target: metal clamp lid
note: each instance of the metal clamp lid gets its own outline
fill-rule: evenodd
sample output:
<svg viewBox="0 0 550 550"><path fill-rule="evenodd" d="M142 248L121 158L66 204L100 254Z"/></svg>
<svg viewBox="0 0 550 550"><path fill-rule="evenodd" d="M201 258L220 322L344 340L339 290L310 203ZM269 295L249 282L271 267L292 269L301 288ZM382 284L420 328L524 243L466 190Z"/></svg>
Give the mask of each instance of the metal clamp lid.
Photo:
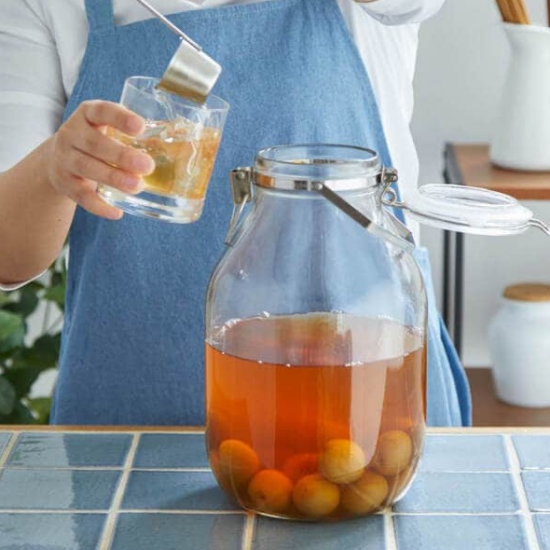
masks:
<svg viewBox="0 0 550 550"><path fill-rule="evenodd" d="M306 191L315 192L316 183L321 181L336 191L354 191L377 187L380 182L379 178L382 168L380 157L374 150L359 147L330 144L299 144L267 148L257 154L254 166L254 183L261 187L289 191Z"/></svg>
<svg viewBox="0 0 550 550"><path fill-rule="evenodd" d="M348 216L359 224L369 232L392 243L405 250L412 250L415 246L413 236L408 228L389 212L387 214L397 234L395 234L372 221L367 215L356 208L332 188L330 181L309 181L306 189L318 192ZM253 183L262 186L257 179L257 175L251 167L235 169L231 174L231 184L234 206L229 229L224 244L231 245L237 230L239 222L247 202L251 200ZM382 170L377 179L377 185L382 184L381 197L387 196L389 201L395 201L397 197L396 193L390 186L397 181L397 173L395 169L388 168ZM363 180L363 189L365 184Z"/></svg>

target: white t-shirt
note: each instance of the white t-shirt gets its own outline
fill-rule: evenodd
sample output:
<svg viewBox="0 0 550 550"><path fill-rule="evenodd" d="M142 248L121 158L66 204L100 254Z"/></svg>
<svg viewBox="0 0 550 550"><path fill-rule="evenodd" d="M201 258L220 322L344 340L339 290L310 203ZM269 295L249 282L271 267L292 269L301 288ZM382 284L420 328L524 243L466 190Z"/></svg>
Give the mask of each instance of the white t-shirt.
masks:
<svg viewBox="0 0 550 550"><path fill-rule="evenodd" d="M88 37L88 24L83 0L1 0L0 5L0 172L7 170L55 132L59 126L66 103L77 80ZM400 172L400 186L403 199L416 189L418 174L418 161L409 126L413 108L413 79L418 41L418 24L438 11L445 0L377 0L362 5L351 0L337 0L341 10L370 76L380 111L394 165ZM161 12L167 14L222 5L264 1L269 0L151 0ZM119 25L129 24L152 16L134 0L114 0L115 23Z"/></svg>

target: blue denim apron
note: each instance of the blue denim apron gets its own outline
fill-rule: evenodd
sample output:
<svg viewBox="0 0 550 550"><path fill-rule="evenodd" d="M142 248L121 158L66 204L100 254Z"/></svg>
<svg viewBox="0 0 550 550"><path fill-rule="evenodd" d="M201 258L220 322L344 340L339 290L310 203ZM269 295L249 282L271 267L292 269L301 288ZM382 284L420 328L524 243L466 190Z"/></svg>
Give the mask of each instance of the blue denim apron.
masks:
<svg viewBox="0 0 550 550"><path fill-rule="evenodd" d="M359 145L377 150L388 167L391 161L371 83L336 0L272 0L268 2L195 10L173 15L170 19L204 47L225 68L215 92L229 102L232 107L201 221L180 227L126 215L120 223L99 219L78 207L70 233L71 253L59 377L55 393L52 421L58 424L195 425L204 423L204 305L207 280L222 252L232 204L228 178L230 168L251 164L258 149L284 143L323 142ZM83 100L96 99L118 101L125 78L134 75L161 76L179 42L156 19L115 27L112 0L85 0L90 32L80 76L65 112L67 118ZM436 311L425 251L418 252L430 291L428 422L433 425L464 425L470 421L470 400L465 376Z"/></svg>

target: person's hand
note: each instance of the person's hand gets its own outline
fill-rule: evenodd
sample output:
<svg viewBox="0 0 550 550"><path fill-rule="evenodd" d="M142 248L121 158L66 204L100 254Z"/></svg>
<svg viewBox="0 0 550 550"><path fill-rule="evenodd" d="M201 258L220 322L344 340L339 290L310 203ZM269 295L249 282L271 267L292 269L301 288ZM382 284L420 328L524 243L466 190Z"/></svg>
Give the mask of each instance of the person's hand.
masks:
<svg viewBox="0 0 550 550"><path fill-rule="evenodd" d="M145 130L145 121L139 116L118 104L104 101L88 101L83 103L61 127L51 140L46 161L48 180L55 190L71 199L86 210L96 215L110 219L121 219L122 211L104 202L96 193L98 184L105 184L124 192L135 194L143 191L143 183L139 176L152 173L154 169L154 161L150 156L131 147L124 145L105 135L106 128L111 127L133 137L139 135Z"/></svg>

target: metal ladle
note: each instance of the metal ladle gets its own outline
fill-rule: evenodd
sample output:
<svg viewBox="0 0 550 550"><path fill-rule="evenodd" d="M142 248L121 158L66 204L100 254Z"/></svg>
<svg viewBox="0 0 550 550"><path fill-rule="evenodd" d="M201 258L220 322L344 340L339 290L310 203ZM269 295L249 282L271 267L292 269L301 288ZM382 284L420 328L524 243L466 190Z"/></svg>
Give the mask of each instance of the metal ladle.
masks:
<svg viewBox="0 0 550 550"><path fill-rule="evenodd" d="M179 36L182 41L180 46L171 60L159 84L160 89L186 98L201 104L205 102L216 83L222 70L220 65L203 52L202 48L175 25L171 21L145 0L136 0L172 31Z"/></svg>

